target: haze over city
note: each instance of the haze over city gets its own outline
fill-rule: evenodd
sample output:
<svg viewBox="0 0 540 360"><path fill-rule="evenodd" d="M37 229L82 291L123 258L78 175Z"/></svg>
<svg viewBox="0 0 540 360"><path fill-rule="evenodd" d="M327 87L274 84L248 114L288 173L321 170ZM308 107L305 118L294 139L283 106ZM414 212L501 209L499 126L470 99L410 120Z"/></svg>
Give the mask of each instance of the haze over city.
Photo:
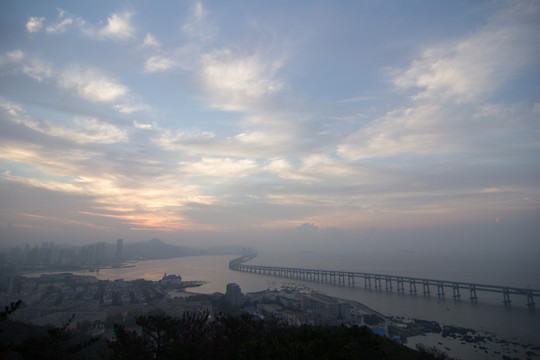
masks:
<svg viewBox="0 0 540 360"><path fill-rule="evenodd" d="M462 253L481 251L490 256L531 258L540 251L540 128L540 5L539 1L365 2L123 1L119 2L5 1L0 4L0 242L7 246L48 241L79 244L123 238L127 243L158 238L173 244L204 247L225 244L240 244L257 248L324 249L328 250L372 248Z"/></svg>

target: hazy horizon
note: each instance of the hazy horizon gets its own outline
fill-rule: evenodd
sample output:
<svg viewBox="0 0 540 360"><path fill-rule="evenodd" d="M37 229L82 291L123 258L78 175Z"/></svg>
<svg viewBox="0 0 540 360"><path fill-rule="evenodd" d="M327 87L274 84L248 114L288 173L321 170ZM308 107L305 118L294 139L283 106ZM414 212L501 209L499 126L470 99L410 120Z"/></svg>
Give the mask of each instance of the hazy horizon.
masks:
<svg viewBox="0 0 540 360"><path fill-rule="evenodd" d="M367 2L257 2L227 1L144 2L4 1L0 8L0 246L38 244L44 241L77 244L123 239L128 243L158 238L168 243L196 247L236 244L265 250L368 251L408 251L494 258L532 259L540 250L540 1Z"/></svg>

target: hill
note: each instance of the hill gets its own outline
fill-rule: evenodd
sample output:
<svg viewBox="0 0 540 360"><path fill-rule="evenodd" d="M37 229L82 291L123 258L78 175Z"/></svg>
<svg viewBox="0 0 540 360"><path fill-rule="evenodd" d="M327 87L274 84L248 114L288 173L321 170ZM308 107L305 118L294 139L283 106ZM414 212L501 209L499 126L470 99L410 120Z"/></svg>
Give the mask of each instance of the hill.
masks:
<svg viewBox="0 0 540 360"><path fill-rule="evenodd" d="M123 247L123 259L130 259L140 258L145 259L165 259L177 257L188 256L224 254L241 254L242 246L224 246L202 249L196 249L188 247L168 244L157 238L142 242L125 243Z"/></svg>

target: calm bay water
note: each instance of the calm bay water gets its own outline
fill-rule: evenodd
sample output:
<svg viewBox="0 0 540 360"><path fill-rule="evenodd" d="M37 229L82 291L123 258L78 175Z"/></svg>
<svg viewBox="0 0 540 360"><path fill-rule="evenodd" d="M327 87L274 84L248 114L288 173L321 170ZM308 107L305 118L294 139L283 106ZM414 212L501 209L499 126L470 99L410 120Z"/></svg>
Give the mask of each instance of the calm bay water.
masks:
<svg viewBox="0 0 540 360"><path fill-rule="evenodd" d="M400 294L383 290L367 289L362 286L352 288L245 273L229 270L228 262L236 256L212 255L136 262L134 267L100 270L99 274L84 272L78 274L95 275L100 279L116 279L133 280L141 278L149 280L160 280L164 274L180 274L184 280L196 280L207 281L203 286L189 289L190 292L201 293L225 292L226 284L232 282L239 284L243 292L252 292L280 286L284 283L298 283L333 296L359 301L384 314L388 315L437 321L444 325L452 325L469 328L493 334L498 338L523 344L540 345L540 318L537 313L526 308L526 297L514 295L512 307L505 307L502 303L502 294L491 294L479 293L480 300L476 304L469 302L465 293L462 300L454 300L451 296L440 299L435 295L428 297L421 295ZM424 260L404 261L404 257L392 259L378 259L374 256L360 257L356 255L322 255L314 253L280 254L269 254L263 253L249 263L276 266L307 267L313 268L349 270L434 278L448 280L481 282L485 283L540 288L535 281L540 280L524 271L520 275L518 267L509 272L498 268L488 269L462 263L457 268L444 264L443 260ZM470 344L462 344L451 339L431 336L412 338L409 343L420 342L441 347L440 342L451 349L450 354L462 358L502 358L498 355L481 353Z"/></svg>

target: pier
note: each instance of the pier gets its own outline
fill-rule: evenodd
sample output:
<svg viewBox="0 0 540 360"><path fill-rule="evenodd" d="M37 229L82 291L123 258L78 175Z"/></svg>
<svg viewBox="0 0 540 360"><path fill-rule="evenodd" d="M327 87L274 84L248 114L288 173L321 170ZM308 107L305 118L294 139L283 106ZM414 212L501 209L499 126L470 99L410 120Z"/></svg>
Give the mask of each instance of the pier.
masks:
<svg viewBox="0 0 540 360"><path fill-rule="evenodd" d="M501 293L503 303L508 306L512 303L511 295L518 295L526 300L526 304L530 309L534 309L535 303L535 297L540 296L540 290L535 289L455 281L393 275L359 272L331 270L253 265L245 264L245 262L255 257L253 253L244 251L241 257L230 261L229 266L232 270L298 280L329 284L340 286L372 288L380 290L393 291L400 293L409 293L413 295L420 293L427 297L433 293L440 297L450 296L457 300L465 296L472 302L477 302L482 292Z"/></svg>

